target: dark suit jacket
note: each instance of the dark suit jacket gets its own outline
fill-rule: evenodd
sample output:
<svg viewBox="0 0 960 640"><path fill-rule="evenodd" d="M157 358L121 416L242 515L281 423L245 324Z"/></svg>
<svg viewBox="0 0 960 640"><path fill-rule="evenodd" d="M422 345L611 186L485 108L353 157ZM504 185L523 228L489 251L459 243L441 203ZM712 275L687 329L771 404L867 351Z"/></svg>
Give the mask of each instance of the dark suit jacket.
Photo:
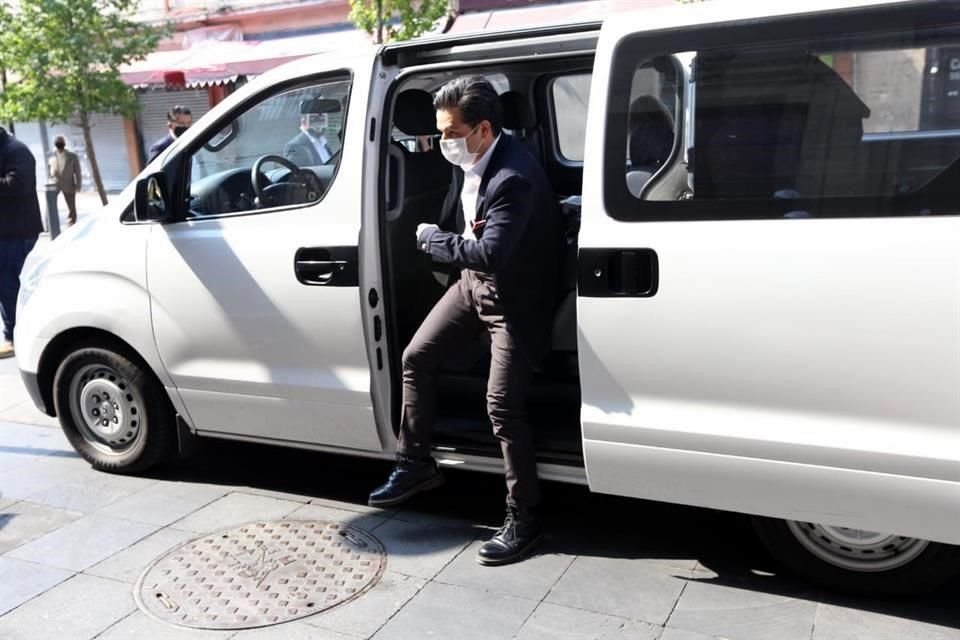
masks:
<svg viewBox="0 0 960 640"><path fill-rule="evenodd" d="M553 191L543 169L522 144L503 132L481 179L478 195L476 218L482 225L474 233L476 241L465 240L458 232L464 227L460 193L463 183L463 170L454 169L454 183L445 201L438 229L427 228L418 239L421 248L437 261L493 275L507 322L515 331L522 350L533 363L543 357L549 348L551 327L558 298L558 280L562 241L560 220Z"/></svg>
<svg viewBox="0 0 960 640"><path fill-rule="evenodd" d="M158 156L168 147L174 142L175 138L171 133L168 134L154 143L150 148L148 154L148 163L153 161Z"/></svg>
<svg viewBox="0 0 960 640"><path fill-rule="evenodd" d="M8 134L5 130L0 130L0 237L36 237L42 230L42 224L39 203L36 188L36 161L28 147Z"/></svg>

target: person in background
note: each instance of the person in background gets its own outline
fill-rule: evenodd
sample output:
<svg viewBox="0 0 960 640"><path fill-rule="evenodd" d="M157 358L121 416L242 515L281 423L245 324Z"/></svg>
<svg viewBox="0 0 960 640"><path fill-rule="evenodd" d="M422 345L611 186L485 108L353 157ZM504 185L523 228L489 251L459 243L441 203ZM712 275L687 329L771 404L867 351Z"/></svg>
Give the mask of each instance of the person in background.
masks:
<svg viewBox="0 0 960 640"><path fill-rule="evenodd" d="M14 356L13 338L16 318L16 307L20 284L20 274L27 256L33 248L42 229L42 222L36 188L36 160L26 145L15 139L0 125L0 315L3 327L3 340L0 344L0 359Z"/></svg>
<svg viewBox="0 0 960 640"><path fill-rule="evenodd" d="M56 150L54 157L49 160L49 177L56 183L58 192L62 193L68 207L68 224L73 225L77 222L76 199L76 193L81 190L82 180L81 166L78 156L73 152L66 150L66 142L64 136L56 136L54 143Z"/></svg>
<svg viewBox="0 0 960 640"><path fill-rule="evenodd" d="M328 115L324 113L318 113L312 112L313 100L304 100L300 106L300 132L286 143L283 149L283 156L299 167L306 166L315 166L327 164L335 155L325 135L328 125Z"/></svg>
<svg viewBox="0 0 960 640"><path fill-rule="evenodd" d="M148 154L148 163L153 161L157 157L192 125L192 116L191 111L188 107L177 105L167 113L167 127L169 131L167 135L155 142L150 148Z"/></svg>

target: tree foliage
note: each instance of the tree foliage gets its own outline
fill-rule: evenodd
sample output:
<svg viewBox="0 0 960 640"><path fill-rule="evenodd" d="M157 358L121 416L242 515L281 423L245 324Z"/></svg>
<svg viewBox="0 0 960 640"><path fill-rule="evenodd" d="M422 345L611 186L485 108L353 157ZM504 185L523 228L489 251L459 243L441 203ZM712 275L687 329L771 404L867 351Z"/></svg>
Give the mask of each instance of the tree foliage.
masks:
<svg viewBox="0 0 960 640"><path fill-rule="evenodd" d="M382 0L381 4L383 31L386 40L405 40L414 38L430 30L439 19L448 14L449 8L447 0ZM358 28L375 35L378 22L378 0L350 0L351 9L350 18Z"/></svg>
<svg viewBox="0 0 960 640"><path fill-rule="evenodd" d="M89 124L91 114L117 114L133 118L139 108L135 92L121 80L119 69L122 65L144 57L155 49L168 28L141 24L130 19L140 0L17 0L0 0L0 67L6 70L8 82L0 98L0 120L67 122L75 117L83 128L95 181L104 201L105 197L93 150Z"/></svg>

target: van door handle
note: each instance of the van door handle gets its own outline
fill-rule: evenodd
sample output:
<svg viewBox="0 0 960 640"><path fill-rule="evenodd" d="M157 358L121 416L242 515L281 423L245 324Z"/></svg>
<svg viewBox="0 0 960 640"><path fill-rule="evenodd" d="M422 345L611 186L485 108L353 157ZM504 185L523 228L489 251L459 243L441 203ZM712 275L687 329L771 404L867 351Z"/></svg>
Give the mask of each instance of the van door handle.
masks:
<svg viewBox="0 0 960 640"><path fill-rule="evenodd" d="M359 286L358 267L358 254L357 247L303 247L296 252L294 263L294 270L298 281L305 285L316 286Z"/></svg>
<svg viewBox="0 0 960 640"><path fill-rule="evenodd" d="M585 297L651 297L657 294L659 283L659 260L655 251L647 248L584 248L579 251L578 260L578 295Z"/></svg>

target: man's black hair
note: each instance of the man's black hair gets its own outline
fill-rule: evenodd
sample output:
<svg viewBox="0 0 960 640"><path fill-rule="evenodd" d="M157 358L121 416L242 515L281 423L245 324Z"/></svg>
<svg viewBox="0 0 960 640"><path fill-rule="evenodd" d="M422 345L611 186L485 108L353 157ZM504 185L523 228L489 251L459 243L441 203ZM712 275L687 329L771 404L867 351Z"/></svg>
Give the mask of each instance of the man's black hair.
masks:
<svg viewBox="0 0 960 640"><path fill-rule="evenodd" d="M182 105L175 105L167 114L167 121L171 123L175 122L178 115L192 115L190 108Z"/></svg>
<svg viewBox="0 0 960 640"><path fill-rule="evenodd" d="M491 84L484 78L480 76L464 76L452 80L441 87L434 96L433 106L435 110L451 110L455 108L459 109L463 121L473 127L485 119L490 122L494 137L501 132L503 125L503 109L498 94Z"/></svg>

